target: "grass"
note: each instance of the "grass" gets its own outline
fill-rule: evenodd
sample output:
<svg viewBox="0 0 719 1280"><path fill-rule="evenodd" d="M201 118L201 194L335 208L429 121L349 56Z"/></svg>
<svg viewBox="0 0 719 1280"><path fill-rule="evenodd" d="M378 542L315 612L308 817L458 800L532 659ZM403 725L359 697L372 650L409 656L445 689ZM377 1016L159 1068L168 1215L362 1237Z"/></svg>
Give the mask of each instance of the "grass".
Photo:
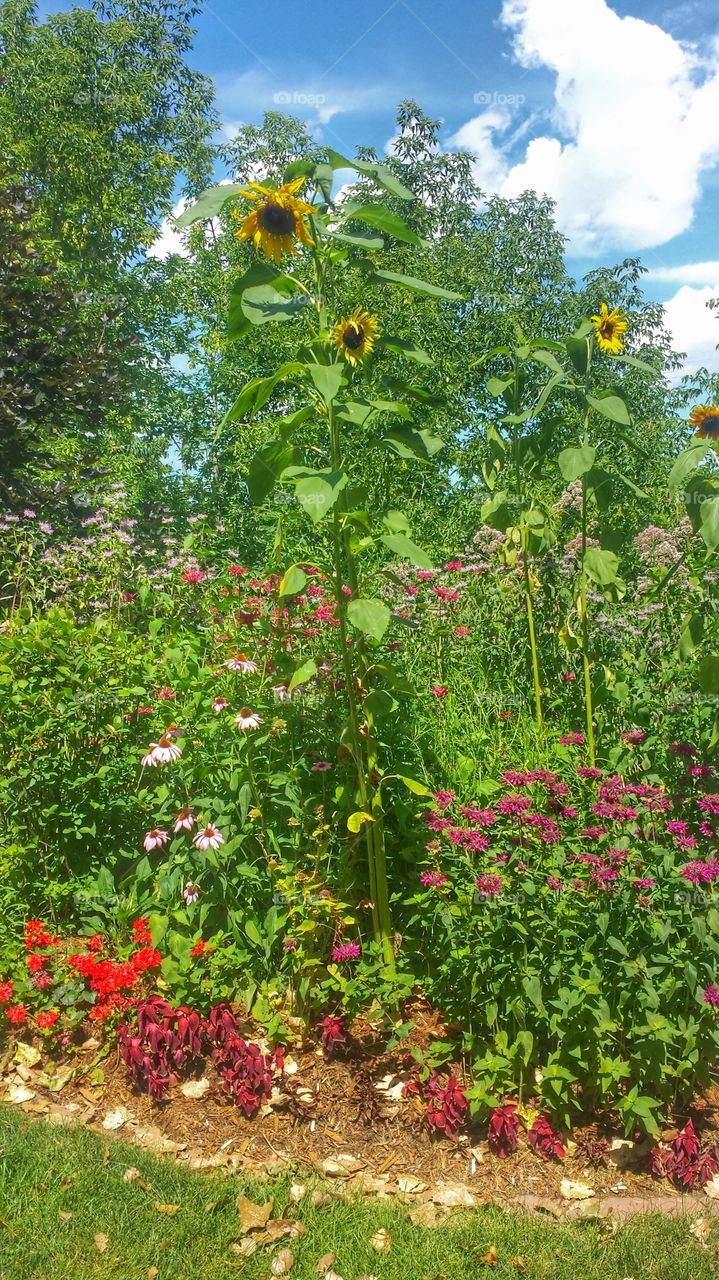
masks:
<svg viewBox="0 0 719 1280"><path fill-rule="evenodd" d="M275 1217L287 1207L289 1179L249 1184L236 1177L193 1173L172 1162L80 1129L59 1129L0 1108L0 1280L197 1280L226 1280L236 1268L249 1280L271 1280L270 1259L287 1240L242 1262L230 1251L230 1243L240 1237L236 1199L241 1191L260 1203L273 1196ZM698 1245L686 1220L636 1219L612 1233L600 1223L570 1224L487 1208L454 1214L436 1229L414 1227L402 1205L370 1199L312 1207L307 1198L288 1213L303 1222L307 1233L289 1244L295 1257L290 1280L317 1280L316 1262L327 1253L337 1254L333 1269L346 1280L373 1275L382 1280L473 1280L481 1276L537 1280L717 1280L717 1228L706 1250ZM368 1240L382 1226L392 1235L392 1250L379 1254ZM122 1178L129 1166L138 1168L149 1190ZM480 1259L494 1244L498 1260L494 1268ZM155 1202L179 1206L173 1217L156 1210ZM94 1239L99 1232L108 1238L104 1253L99 1251Z"/></svg>

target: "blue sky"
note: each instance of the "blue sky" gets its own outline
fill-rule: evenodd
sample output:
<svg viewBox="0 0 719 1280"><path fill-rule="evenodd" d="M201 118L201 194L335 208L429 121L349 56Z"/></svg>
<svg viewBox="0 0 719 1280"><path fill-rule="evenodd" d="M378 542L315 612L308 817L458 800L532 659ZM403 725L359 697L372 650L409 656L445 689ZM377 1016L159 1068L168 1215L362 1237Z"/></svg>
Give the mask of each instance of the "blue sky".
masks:
<svg viewBox="0 0 719 1280"><path fill-rule="evenodd" d="M641 0L611 4L601 0L369 0L363 4L317 0L313 4L245 5L233 0L208 0L199 19L192 60L214 78L224 129L228 134L242 122L258 122L266 110L281 109L306 119L319 139L350 155L360 142L384 151L391 145L396 103L410 96L442 121L447 146L463 146L477 154L477 178L484 189L511 195L526 187L545 190L557 200L558 222L569 238L568 265L574 273L638 254L650 271L645 287L648 295L666 302L677 346L689 350L689 365L708 363L719 371L719 324L706 309L707 298L719 295L719 57L719 6L700 0Z"/></svg>
<svg viewBox="0 0 719 1280"><path fill-rule="evenodd" d="M559 225L568 238L568 267L574 274L636 254L648 268L646 294L664 302L677 348L689 352L688 367L704 364L719 372L719 322L705 307L719 292L719 7L715 0L395 0L292 0L270 5L228 0L205 0L190 60L213 78L226 137L242 123L258 123L266 110L283 110L306 119L318 140L351 155L359 144L372 145L381 153L391 146L396 104L409 96L443 122L444 145L461 146L476 155L476 177L483 190L511 196L531 187L555 198Z"/></svg>

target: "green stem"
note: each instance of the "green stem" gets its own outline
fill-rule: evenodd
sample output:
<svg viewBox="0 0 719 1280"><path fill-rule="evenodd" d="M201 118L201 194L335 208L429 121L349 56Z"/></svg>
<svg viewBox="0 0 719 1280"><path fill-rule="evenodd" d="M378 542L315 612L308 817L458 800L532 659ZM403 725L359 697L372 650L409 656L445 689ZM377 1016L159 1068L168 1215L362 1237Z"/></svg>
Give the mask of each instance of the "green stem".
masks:
<svg viewBox="0 0 719 1280"><path fill-rule="evenodd" d="M593 768L596 763L596 751L594 734L590 650L590 633L588 603L588 577L585 566L585 556L587 545L587 497L586 476L582 476L582 483L580 608L582 640L583 672L588 752L590 764ZM584 416L583 438L583 447L589 444L589 408ZM588 354L586 384L588 390L592 351L592 343L588 339Z"/></svg>

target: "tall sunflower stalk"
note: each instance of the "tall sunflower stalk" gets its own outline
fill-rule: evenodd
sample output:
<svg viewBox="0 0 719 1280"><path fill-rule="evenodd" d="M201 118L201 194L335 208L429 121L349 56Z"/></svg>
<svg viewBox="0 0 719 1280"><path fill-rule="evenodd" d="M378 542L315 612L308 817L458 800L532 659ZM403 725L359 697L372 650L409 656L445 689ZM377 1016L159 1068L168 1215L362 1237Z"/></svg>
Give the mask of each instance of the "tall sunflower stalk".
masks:
<svg viewBox="0 0 719 1280"><path fill-rule="evenodd" d="M326 163L298 162L290 166L281 185L252 182L248 188L220 186L203 193L196 205L178 220L183 225L218 214L228 199L238 199L231 213L238 222L237 237L254 245L256 260L233 286L233 304L227 336L241 338L252 325L281 320L303 324L295 359L246 385L224 417L221 429L254 415L286 380L296 383L304 393L305 407L283 418L279 440L270 440L257 456L263 500L275 483L294 485L298 505L326 538L327 558L316 558L333 590L347 706L347 723L341 744L354 761L356 810L347 817L348 832L364 839L374 938L386 967L393 970L395 959L387 869L383 789L392 776L416 795L428 794L427 787L401 772L390 776L383 769L375 716L395 713L400 704L381 684L394 688L395 674L389 662L375 663L370 641L381 641L392 617L384 601L365 596L357 557L366 547L383 547L423 568L432 568L430 558L411 540L409 524L401 512L388 511L378 517L356 508L361 503L356 484L348 501L351 459L345 444L349 423L365 435L361 452L378 447L385 454L427 461L443 442L429 430L411 423L412 405L373 399L371 388L357 386L380 339L380 321L359 303L346 316L336 315L336 286L345 267L358 266L365 279L372 268L371 251L385 246L377 231L420 246L420 238L400 217L376 202L376 187L391 194L395 200L415 200L388 168L330 153ZM332 169L354 167L374 184L373 202L346 201L338 209L331 200ZM324 439L311 449L312 465L287 465L288 444L298 426L313 419L322 423ZM384 277L394 286L448 301L461 301L460 296L431 283L391 272ZM307 581L301 565L291 565L283 577L279 594L298 595ZM406 339L383 338L391 350L430 365L431 359ZM312 278L288 271L288 261L300 254L311 256ZM294 672L297 683L310 677L312 660ZM386 413L399 413L401 426L383 427ZM415 388L394 378L395 392ZM355 222L366 223L372 234L354 229ZM381 431L370 434L366 429L377 422ZM310 198L299 198L305 186ZM321 454L327 465L315 465Z"/></svg>

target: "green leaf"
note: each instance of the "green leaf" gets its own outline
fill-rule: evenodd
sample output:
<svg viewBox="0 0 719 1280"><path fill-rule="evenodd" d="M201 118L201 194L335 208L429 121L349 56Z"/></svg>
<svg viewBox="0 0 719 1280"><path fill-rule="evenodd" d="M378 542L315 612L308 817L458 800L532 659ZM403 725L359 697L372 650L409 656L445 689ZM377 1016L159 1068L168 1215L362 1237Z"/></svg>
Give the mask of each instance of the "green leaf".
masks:
<svg viewBox="0 0 719 1280"><path fill-rule="evenodd" d="M719 545L719 494L704 501L701 506L701 520L699 530L701 537L710 551L716 550Z"/></svg>
<svg viewBox="0 0 719 1280"><path fill-rule="evenodd" d="M315 524L319 523L334 506L342 490L348 484L348 476L341 472L317 473L302 478L297 481L295 490L297 499L302 508Z"/></svg>
<svg viewBox="0 0 719 1280"><path fill-rule="evenodd" d="M394 712L399 707L399 703L390 693L383 689L376 688L370 691L365 698L363 704L366 711L371 715L377 718L386 716Z"/></svg>
<svg viewBox="0 0 719 1280"><path fill-rule="evenodd" d="M509 424L522 424L539 413L548 399L555 387L560 384L565 385L565 378L563 373L553 375L544 386L534 405L530 408L519 414L513 415L506 415L502 420Z"/></svg>
<svg viewBox="0 0 719 1280"><path fill-rule="evenodd" d="M391 533L404 533L408 535L411 533L411 525L405 513L397 510L388 510L382 517L383 526Z"/></svg>
<svg viewBox="0 0 719 1280"><path fill-rule="evenodd" d="M405 288L413 292L449 301L464 301L462 295L458 294L417 278L382 270L374 270L369 278L373 281L385 281Z"/></svg>
<svg viewBox="0 0 719 1280"><path fill-rule="evenodd" d="M681 634L679 644L679 655L685 661L691 657L704 636L705 622L704 616L700 614L692 614L687 619Z"/></svg>
<svg viewBox="0 0 719 1280"><path fill-rule="evenodd" d="M384 240L380 237L358 233L350 233L335 230L327 234L330 239L339 241L366 250L380 249L384 247Z"/></svg>
<svg viewBox="0 0 719 1280"><path fill-rule="evenodd" d="M567 353L575 369L582 375L587 374L589 354L589 345L585 337L581 337L574 335L567 339L565 345Z"/></svg>
<svg viewBox="0 0 719 1280"><path fill-rule="evenodd" d="M175 220L176 226L183 228L188 226L199 220L205 220L217 216L227 201L240 193L243 189L240 185L223 183L214 185L202 192L198 199Z"/></svg>
<svg viewBox="0 0 719 1280"><path fill-rule="evenodd" d="M250 918L245 921L244 928L248 939L255 945L264 949L265 945L263 938L255 921Z"/></svg>
<svg viewBox="0 0 719 1280"><path fill-rule="evenodd" d="M264 502L285 469L300 460L298 450L293 446L277 440L268 443L254 455L249 467L247 481L249 497L252 505L257 506Z"/></svg>
<svg viewBox="0 0 719 1280"><path fill-rule="evenodd" d="M309 364L306 367L317 390L327 404L331 403L338 394L344 376L344 366L338 362L331 365Z"/></svg>
<svg viewBox="0 0 719 1280"><path fill-rule="evenodd" d="M297 595L301 593L306 585L307 581L307 575L303 569L298 565L292 565L286 571L281 580L278 593L280 597Z"/></svg>
<svg viewBox="0 0 719 1280"><path fill-rule="evenodd" d="M415 200L414 194L399 181L387 166L380 164L374 164L357 159L348 159L341 154L331 150L328 153L329 162L333 169L344 168L350 168L373 180L387 192L402 200Z"/></svg>
<svg viewBox="0 0 719 1280"><path fill-rule="evenodd" d="M571 482L581 477L591 470L596 456L596 449L590 446L583 446L574 448L567 448L560 452L558 459L558 463L561 474L565 481Z"/></svg>
<svg viewBox="0 0 719 1280"><path fill-rule="evenodd" d="M616 582L619 565L618 557L613 552L599 548L587 548L584 557L584 567L588 575L594 582L603 587L608 586Z"/></svg>
<svg viewBox="0 0 719 1280"><path fill-rule="evenodd" d="M614 361L620 363L624 363L638 369L655 377L663 377L662 371L636 357L627 354L619 355L613 357Z"/></svg>
<svg viewBox="0 0 719 1280"><path fill-rule="evenodd" d="M425 351L418 347L410 340L392 337L384 337L379 339L377 346L387 349L423 365L433 365L434 361Z"/></svg>
<svg viewBox="0 0 719 1280"><path fill-rule="evenodd" d="M289 686L289 692L292 693L298 685L303 685L317 673L317 667L314 659L308 659L299 666L292 675Z"/></svg>
<svg viewBox="0 0 719 1280"><path fill-rule="evenodd" d="M373 637L378 640L382 639L389 625L391 618L390 608L380 600L367 598L358 598L350 601L347 610L348 619L354 628Z"/></svg>
<svg viewBox="0 0 719 1280"><path fill-rule="evenodd" d="M381 443L404 459L429 459L444 447L444 442L438 435L427 428L418 428L405 424L401 424L387 432Z"/></svg>
<svg viewBox="0 0 719 1280"><path fill-rule="evenodd" d="M256 326L275 321L288 321L294 319L306 305L306 295L285 296L272 285L260 285L245 289L241 298L241 311L251 324Z"/></svg>
<svg viewBox="0 0 719 1280"><path fill-rule="evenodd" d="M621 425L630 426L631 422L629 411L623 399L617 395L609 392L598 396L586 395L586 400L589 405L607 419Z"/></svg>
<svg viewBox="0 0 719 1280"><path fill-rule="evenodd" d="M719 656L713 655L703 657L698 666L697 673L700 686L704 693L711 696L719 695Z"/></svg>
<svg viewBox="0 0 719 1280"><path fill-rule="evenodd" d="M419 796L428 796L432 794L430 789L423 784L408 776L400 774L396 774L398 780L403 783L412 794Z"/></svg>
<svg viewBox="0 0 719 1280"><path fill-rule="evenodd" d="M220 431L225 425L258 411L270 398L274 391L277 384L282 380L304 370L305 366L297 362L287 362L271 375L252 379L243 389L220 423Z"/></svg>
<svg viewBox="0 0 719 1280"><path fill-rule="evenodd" d="M351 205L344 210L347 220L359 220L396 239L416 246L421 247L423 242L417 233L410 229L403 220L382 206L366 205L355 206Z"/></svg>
<svg viewBox="0 0 719 1280"><path fill-rule="evenodd" d="M382 535L381 541L398 556L407 560L421 568L432 571L433 562L426 552L418 546L404 533Z"/></svg>
<svg viewBox="0 0 719 1280"><path fill-rule="evenodd" d="M692 445L681 453L676 460L669 477L669 488L673 491L677 490L703 460L709 451L709 446L702 441Z"/></svg>

